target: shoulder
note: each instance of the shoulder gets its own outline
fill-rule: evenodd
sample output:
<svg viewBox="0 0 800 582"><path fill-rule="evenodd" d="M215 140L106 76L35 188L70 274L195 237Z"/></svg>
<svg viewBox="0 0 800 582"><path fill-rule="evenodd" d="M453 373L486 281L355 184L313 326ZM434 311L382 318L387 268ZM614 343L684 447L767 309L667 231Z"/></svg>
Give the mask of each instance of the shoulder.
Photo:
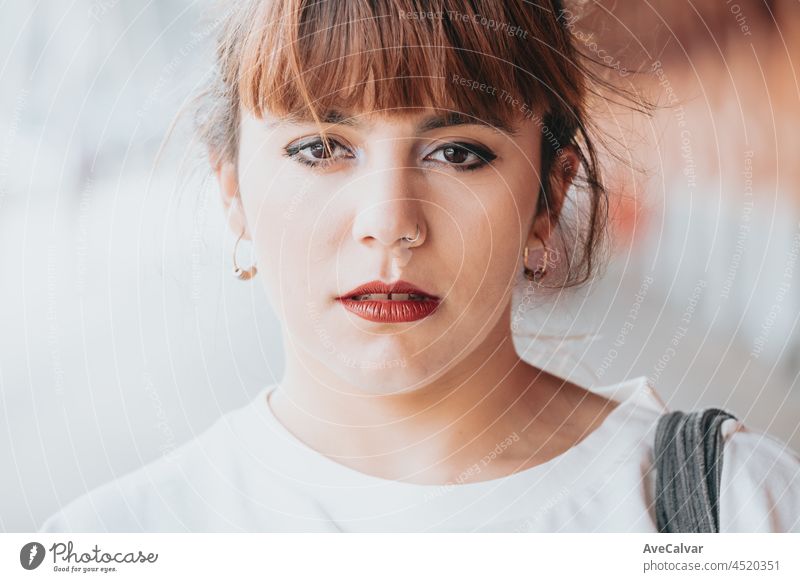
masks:
<svg viewBox="0 0 800 582"><path fill-rule="evenodd" d="M45 521L40 531L52 532L59 531L135 532L140 531L187 531L192 528L182 518L180 508L189 497L188 492L202 490L209 481L210 468L223 469L217 464L225 459L214 451L226 445L220 419L215 424L199 435L170 452L112 481L96 487L71 502Z"/></svg>
<svg viewBox="0 0 800 582"><path fill-rule="evenodd" d="M247 430L247 406L224 415L201 434L173 451L132 472L92 490L71 502L46 520L39 532L157 532L269 530L271 526L280 527L280 509L301 513L303 502L294 491L248 454L253 434Z"/></svg>
<svg viewBox="0 0 800 582"><path fill-rule="evenodd" d="M724 532L800 532L800 456L784 442L763 432L752 430L739 420L731 419L722 422L721 429L723 448L720 494L720 530Z"/></svg>

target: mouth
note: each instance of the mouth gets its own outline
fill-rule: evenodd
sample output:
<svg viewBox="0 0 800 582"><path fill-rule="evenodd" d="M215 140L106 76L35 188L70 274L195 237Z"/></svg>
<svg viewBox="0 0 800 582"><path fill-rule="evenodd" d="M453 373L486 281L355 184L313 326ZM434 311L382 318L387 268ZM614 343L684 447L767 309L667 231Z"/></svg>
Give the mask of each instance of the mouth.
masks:
<svg viewBox="0 0 800 582"><path fill-rule="evenodd" d="M346 298L356 301L432 301L431 297L423 295L411 293L399 293L377 294L371 294L357 295Z"/></svg>
<svg viewBox="0 0 800 582"><path fill-rule="evenodd" d="M440 298L404 281L398 281L393 284L387 284L380 281L373 281L358 287L343 295L336 298L343 307L349 311L368 321L386 323L400 323L420 320L432 314L440 304Z"/></svg>

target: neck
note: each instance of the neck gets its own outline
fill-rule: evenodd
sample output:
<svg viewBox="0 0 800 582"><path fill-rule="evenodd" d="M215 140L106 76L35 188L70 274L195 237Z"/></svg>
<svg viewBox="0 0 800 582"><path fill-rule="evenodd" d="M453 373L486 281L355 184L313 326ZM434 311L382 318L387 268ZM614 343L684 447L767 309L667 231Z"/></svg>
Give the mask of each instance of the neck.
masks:
<svg viewBox="0 0 800 582"><path fill-rule="evenodd" d="M411 481L442 481L444 477L455 475L496 448L498 442L521 442L522 431L537 417L553 392L552 377L521 360L515 351L507 317L501 317L498 325L476 349L444 375L412 392L387 395L365 395L318 363L309 362L307 354L287 354L286 371L279 390L271 398L270 405L282 424L310 447L345 464L371 474Z"/></svg>

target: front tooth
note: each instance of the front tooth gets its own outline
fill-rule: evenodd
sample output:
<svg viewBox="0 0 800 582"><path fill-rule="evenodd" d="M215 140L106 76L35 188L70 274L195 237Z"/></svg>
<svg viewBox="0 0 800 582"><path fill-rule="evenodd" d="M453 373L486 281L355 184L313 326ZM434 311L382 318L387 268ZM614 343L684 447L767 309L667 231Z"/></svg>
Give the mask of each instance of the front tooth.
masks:
<svg viewBox="0 0 800 582"><path fill-rule="evenodd" d="M426 299L426 296L410 293L392 293L388 294L366 294L352 297L354 300L365 301L385 301L389 300L404 301L422 301Z"/></svg>
<svg viewBox="0 0 800 582"><path fill-rule="evenodd" d="M363 294L365 295L356 296L355 299L358 300L370 300L374 301L387 300L389 295L385 294Z"/></svg>

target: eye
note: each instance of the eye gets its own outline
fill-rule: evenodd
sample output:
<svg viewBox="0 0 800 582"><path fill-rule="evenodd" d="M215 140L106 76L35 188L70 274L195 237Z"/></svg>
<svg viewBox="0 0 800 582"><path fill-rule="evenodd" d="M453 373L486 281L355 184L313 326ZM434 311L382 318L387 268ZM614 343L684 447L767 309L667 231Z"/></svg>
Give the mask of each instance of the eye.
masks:
<svg viewBox="0 0 800 582"><path fill-rule="evenodd" d="M354 157L350 151L343 145L339 142L329 137L326 144L320 137L315 137L292 144L284 148L285 155L291 159L300 163L313 167L320 167L329 165L337 160L350 158Z"/></svg>
<svg viewBox="0 0 800 582"><path fill-rule="evenodd" d="M473 170L477 169L486 165L498 157L489 150L480 146L463 142L454 142L443 145L426 157L426 160L430 160L447 164L458 171Z"/></svg>

